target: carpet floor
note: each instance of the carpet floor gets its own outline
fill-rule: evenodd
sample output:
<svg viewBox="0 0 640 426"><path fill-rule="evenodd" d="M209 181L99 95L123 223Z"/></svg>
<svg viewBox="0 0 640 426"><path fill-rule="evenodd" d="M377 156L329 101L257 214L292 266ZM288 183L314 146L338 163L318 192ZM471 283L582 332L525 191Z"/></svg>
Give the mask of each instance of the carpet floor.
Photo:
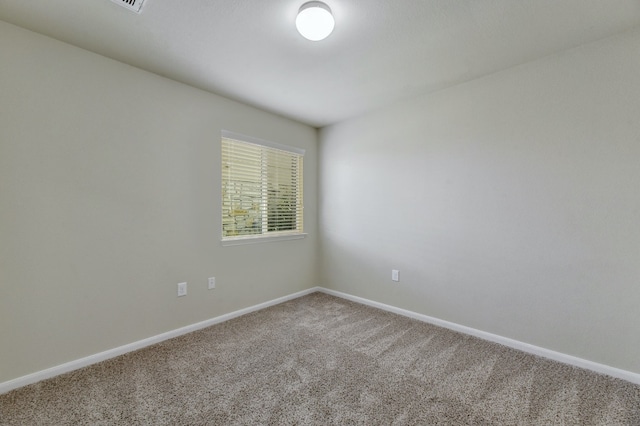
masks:
<svg viewBox="0 0 640 426"><path fill-rule="evenodd" d="M314 293L116 358L0 395L0 424L5 425L640 425L640 386L527 354L493 343L321 293Z"/></svg>

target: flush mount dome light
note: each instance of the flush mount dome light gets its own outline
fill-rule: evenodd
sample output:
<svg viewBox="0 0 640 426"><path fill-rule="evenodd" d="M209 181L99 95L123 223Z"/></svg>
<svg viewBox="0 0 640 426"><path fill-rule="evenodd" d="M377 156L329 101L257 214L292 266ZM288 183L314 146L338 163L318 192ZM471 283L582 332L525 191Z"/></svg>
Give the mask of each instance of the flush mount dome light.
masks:
<svg viewBox="0 0 640 426"><path fill-rule="evenodd" d="M325 3L318 1L310 1L302 5L299 10L296 20L296 27L300 34L307 39L313 41L318 41L324 39L330 35L334 28L335 22L330 9Z"/></svg>

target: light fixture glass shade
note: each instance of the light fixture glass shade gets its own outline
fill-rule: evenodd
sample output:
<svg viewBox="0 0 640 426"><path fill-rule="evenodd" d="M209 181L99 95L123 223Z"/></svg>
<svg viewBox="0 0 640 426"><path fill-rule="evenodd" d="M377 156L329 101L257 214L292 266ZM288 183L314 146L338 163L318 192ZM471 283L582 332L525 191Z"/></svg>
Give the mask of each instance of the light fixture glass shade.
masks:
<svg viewBox="0 0 640 426"><path fill-rule="evenodd" d="M325 3L318 1L310 1L301 6L296 19L296 27L300 34L307 39L313 41L319 41L329 36L334 28L335 22L330 9Z"/></svg>

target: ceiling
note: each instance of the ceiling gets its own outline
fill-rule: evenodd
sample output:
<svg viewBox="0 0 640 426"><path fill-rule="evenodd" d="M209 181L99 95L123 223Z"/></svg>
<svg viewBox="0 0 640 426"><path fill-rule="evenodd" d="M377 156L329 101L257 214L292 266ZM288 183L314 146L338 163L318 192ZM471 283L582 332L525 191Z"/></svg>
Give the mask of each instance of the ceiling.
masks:
<svg viewBox="0 0 640 426"><path fill-rule="evenodd" d="M319 127L335 123L400 100L432 92L630 29L640 25L640 0L324 0L333 10L336 21L335 31L324 41L310 42L297 33L294 23L297 10L306 0L146 0L139 15L106 0L0 0L0 19L169 78Z"/></svg>

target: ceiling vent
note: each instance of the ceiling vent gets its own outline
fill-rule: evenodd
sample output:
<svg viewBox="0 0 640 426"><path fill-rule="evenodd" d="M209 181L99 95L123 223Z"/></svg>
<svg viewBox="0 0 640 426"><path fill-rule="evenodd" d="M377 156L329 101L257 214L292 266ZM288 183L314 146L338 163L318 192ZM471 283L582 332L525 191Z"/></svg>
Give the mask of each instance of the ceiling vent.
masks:
<svg viewBox="0 0 640 426"><path fill-rule="evenodd" d="M144 0L111 0L111 1L137 13L140 13Z"/></svg>

